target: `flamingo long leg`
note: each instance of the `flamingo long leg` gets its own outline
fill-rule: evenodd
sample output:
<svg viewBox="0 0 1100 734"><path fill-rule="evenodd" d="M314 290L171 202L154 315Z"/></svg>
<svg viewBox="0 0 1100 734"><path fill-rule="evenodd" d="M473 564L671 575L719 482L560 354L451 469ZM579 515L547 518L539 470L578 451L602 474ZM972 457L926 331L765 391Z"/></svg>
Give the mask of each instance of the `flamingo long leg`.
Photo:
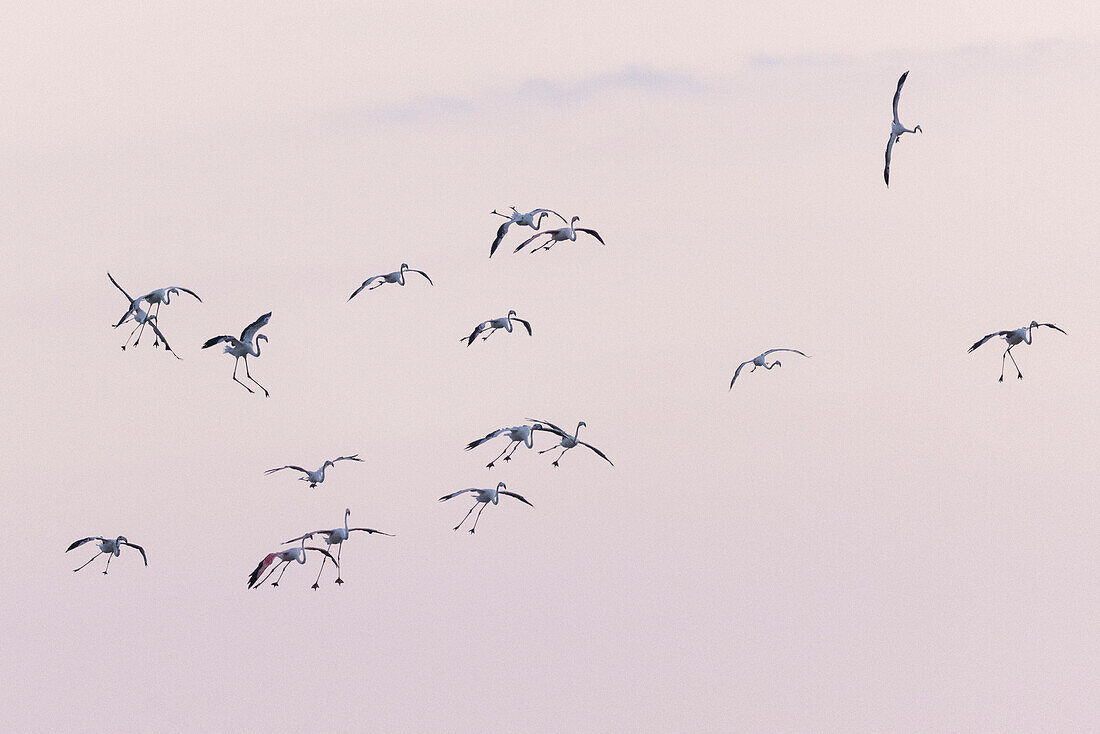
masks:
<svg viewBox="0 0 1100 734"><path fill-rule="evenodd" d="M322 565L319 571L314 583L311 588L316 590L319 586L319 580L324 567L328 557L323 555ZM326 551L331 547L331 543L326 543Z"/></svg>
<svg viewBox="0 0 1100 734"><path fill-rule="evenodd" d="M510 461L511 457L523 442L517 441L510 447L511 451L508 455L504 457L504 461Z"/></svg>
<svg viewBox="0 0 1100 734"><path fill-rule="evenodd" d="M284 562L285 564L279 576L273 584L272 583L273 587L277 587L282 577L287 569L291 564L290 560Z"/></svg>
<svg viewBox="0 0 1100 734"><path fill-rule="evenodd" d="M501 459L511 446L510 443L501 453L488 464L487 463L487 468L492 468L497 461ZM517 441L512 443L518 443Z"/></svg>
<svg viewBox="0 0 1100 734"><path fill-rule="evenodd" d="M479 502L475 502L475 505L473 505L464 517L462 521L457 525L452 529L456 531L465 521L473 511L480 504L484 504Z"/></svg>
<svg viewBox="0 0 1100 734"><path fill-rule="evenodd" d="M133 338L135 332L140 328L141 324L138 324L133 328L122 347L123 350L125 350L129 344L131 338Z"/></svg>
<svg viewBox="0 0 1100 734"><path fill-rule="evenodd" d="M340 561L342 554L343 541L339 545L337 559L338 577L335 583L339 584L343 583L342 577L342 573L340 563Z"/></svg>
<svg viewBox="0 0 1100 734"><path fill-rule="evenodd" d="M1019 369L1018 365L1015 361L1014 357L1011 353L1011 346L1006 352L1007 356L1013 361L1013 363L1017 370L1018 374L1018 379L1022 379L1022 373ZM1003 377L1003 370L1002 375Z"/></svg>
<svg viewBox="0 0 1100 734"><path fill-rule="evenodd" d="M290 563L285 561L281 561L275 564L271 567L266 575L256 584L256 588L263 585L263 583L267 581L278 567L283 563Z"/></svg>
<svg viewBox="0 0 1100 734"><path fill-rule="evenodd" d="M499 327L496 327L491 329L487 335L483 337L482 338L483 341L488 339L491 335L497 331Z"/></svg>
<svg viewBox="0 0 1100 734"><path fill-rule="evenodd" d="M475 518L473 525L469 531L471 534L475 532L477 523L479 519L481 514L488 505L488 503L480 503L482 506Z"/></svg>
<svg viewBox="0 0 1100 734"><path fill-rule="evenodd" d="M113 552L106 555L108 555L108 559L104 570L103 573L105 576L108 572L109 566L111 561L114 556Z"/></svg>
<svg viewBox="0 0 1100 734"><path fill-rule="evenodd" d="M101 553L98 553L86 562L76 569L74 569L74 573L84 568L101 555Z"/></svg>
<svg viewBox="0 0 1100 734"><path fill-rule="evenodd" d="M248 367L247 358L247 354L243 356L246 370L246 376L264 391L265 395L269 397L269 393L266 388L253 378L251 378Z"/></svg>
<svg viewBox="0 0 1100 734"><path fill-rule="evenodd" d="M576 447L571 447L563 450L562 452L552 464L552 466L559 467L559 462L566 452Z"/></svg>
<svg viewBox="0 0 1100 734"><path fill-rule="evenodd" d="M1002 356L1002 369L1001 374L998 381L1003 383L1003 378L1005 363L1005 359L1009 353L1009 349L1006 349L1005 353Z"/></svg>
<svg viewBox="0 0 1100 734"><path fill-rule="evenodd" d="M236 358L235 362L232 379L240 384L244 387L251 393L255 392L244 383L237 378L236 374L240 359L241 358Z"/></svg>

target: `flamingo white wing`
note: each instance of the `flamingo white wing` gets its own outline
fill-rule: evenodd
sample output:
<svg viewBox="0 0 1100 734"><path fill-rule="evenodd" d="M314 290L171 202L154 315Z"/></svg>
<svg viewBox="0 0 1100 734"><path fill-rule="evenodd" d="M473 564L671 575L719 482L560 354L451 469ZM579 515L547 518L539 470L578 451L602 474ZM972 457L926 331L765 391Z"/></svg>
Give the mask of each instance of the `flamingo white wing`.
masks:
<svg viewBox="0 0 1100 734"><path fill-rule="evenodd" d="M738 366L732 379L731 378L730 388L731 390L734 383L738 377L743 367L753 362L753 360L748 360L743 362Z"/></svg>
<svg viewBox="0 0 1100 734"><path fill-rule="evenodd" d="M66 549L66 552L70 551L82 545L91 541L99 541L101 542L105 539L101 536L90 536L85 538L75 541Z"/></svg>

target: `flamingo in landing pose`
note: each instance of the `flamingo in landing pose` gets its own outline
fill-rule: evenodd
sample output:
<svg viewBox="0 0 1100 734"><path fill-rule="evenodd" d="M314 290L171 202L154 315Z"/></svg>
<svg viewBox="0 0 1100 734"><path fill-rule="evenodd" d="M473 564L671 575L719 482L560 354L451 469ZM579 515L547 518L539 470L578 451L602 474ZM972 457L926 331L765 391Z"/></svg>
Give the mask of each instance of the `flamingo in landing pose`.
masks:
<svg viewBox="0 0 1100 734"><path fill-rule="evenodd" d="M171 352L176 358L180 359L171 347L157 325L156 316L141 306L141 298L133 300L108 271L108 276L112 283L120 290L130 303L128 309L114 326L116 328L131 318L137 323L132 330L121 348L125 350L129 343L130 339L134 337L134 333L139 332L134 342L134 346L138 344L146 323L152 328L155 336L154 347L158 346L160 341L164 343L166 351Z"/></svg>
<svg viewBox="0 0 1100 734"><path fill-rule="evenodd" d="M338 564L341 558L343 544L348 538L350 532L361 531L371 534L379 534L394 538L394 535L369 528L348 528L348 520L350 513L350 507L345 510L344 527L327 530L317 530L287 541L287 543L303 542L307 539L312 539L315 534L322 534L326 543L326 550L334 544L339 545L337 559L338 577L334 583L343 585L342 572ZM319 580L327 559L325 558L318 573L317 578L311 588L316 590L319 586Z"/></svg>
<svg viewBox="0 0 1100 734"><path fill-rule="evenodd" d="M552 462L552 466L558 467L560 460L566 452L579 445L587 447L614 467L613 462L601 451L592 445L578 439L580 428L588 425L583 421L579 421L573 435L547 421L539 421L534 425L545 426L561 438L559 445L539 451L539 455L555 450L559 447L563 449L557 458Z"/></svg>
<svg viewBox="0 0 1100 734"><path fill-rule="evenodd" d="M544 235L550 235L550 239L542 245L531 250L532 253L541 250L548 250L558 242L567 240L576 241L578 232L584 232L593 236L602 244L606 244L595 230L584 228L574 228L574 223L580 220L580 216L574 216L567 227L547 230L534 235L515 248L514 252L517 252L536 239Z"/></svg>
<svg viewBox="0 0 1100 734"><path fill-rule="evenodd" d="M421 274L424 278L428 280L429 284L434 285L429 277L425 272L418 270L409 268L406 263L402 263L399 270L388 274L373 276L362 283L349 297L348 302L357 295L365 288L369 290L373 290L387 283L396 283L400 286L405 286L405 280L404 273L409 272ZM369 285L376 280L380 281L373 286Z"/></svg>
<svg viewBox="0 0 1100 734"><path fill-rule="evenodd" d="M331 555L328 550L317 547L304 547L304 539L301 539L301 546L271 553L265 556L249 576L248 588L258 588L272 575L279 565L285 564L277 579L272 584L273 588L278 586L285 571L293 561L304 566L306 560L306 550L313 550L323 554L329 559L333 560L334 564L339 565ZM279 562L261 580L257 581L263 571L277 561Z"/></svg>
<svg viewBox="0 0 1100 734"><path fill-rule="evenodd" d="M251 393L255 392L236 377L237 366L241 358L244 358L246 377L263 390L266 397L270 397L267 389L250 376L247 360L248 355L260 357L259 340L268 341L267 336L256 333L270 322L271 312L268 312L249 325L242 331L240 339L227 335L216 336L206 341L201 348L205 349L223 341L226 345L223 351L235 357L235 364L233 374L233 379L247 389Z"/></svg>
<svg viewBox="0 0 1100 734"><path fill-rule="evenodd" d="M493 255L512 224L519 226L526 226L538 231L544 217L550 214L557 216L565 223L565 218L553 210L545 209L536 209L526 213L520 213L513 205L511 215L494 210L490 213L508 219L498 229L496 237L491 246L490 257Z"/></svg>
<svg viewBox="0 0 1100 734"><path fill-rule="evenodd" d="M113 539L97 536L91 536L73 542L66 550L66 553L86 543L93 541L98 541L99 552L73 572L79 571L88 565L102 554L108 554L107 563L102 573L107 575L111 558L120 555L121 546L125 545L134 548L140 552L147 567L146 551L140 546L130 543L125 536L120 535Z"/></svg>
<svg viewBox="0 0 1100 734"><path fill-rule="evenodd" d="M1002 357L1002 370L998 382L1003 382L1005 357L1011 358L1018 372L1018 379L1024 378L1011 352L1013 348L1021 343L1032 344L1032 337L1031 330L1037 327L1048 327L1056 330L1066 335L1066 331L1051 323L1039 323L1033 320L1030 325L1013 330L1000 331L988 334L975 343L968 350L969 354L989 340L996 337L1004 338L1008 345Z"/></svg>
<svg viewBox="0 0 1100 734"><path fill-rule="evenodd" d="M487 468L493 468L496 462L502 458L506 462L511 460L511 455L520 445L524 445L529 449L533 447L533 431L538 430L550 431L539 423L535 423L531 426L525 425L499 429L488 434L484 437L471 442L464 449L471 450L500 435L507 435L510 441L509 445L494 460L487 464Z"/></svg>
<svg viewBox="0 0 1100 734"><path fill-rule="evenodd" d="M310 482L310 488L315 488L318 484L323 482L325 478L325 471L327 467L334 466L336 462L343 460L350 460L360 462L364 461L356 455L338 457L332 460L326 460L322 466L316 471L310 471L299 466L291 465L270 469L265 471L265 475L269 475L278 471L286 469L293 469L301 472L306 475L297 479Z"/></svg>
<svg viewBox="0 0 1100 734"><path fill-rule="evenodd" d="M459 341L465 341L469 347L480 334L489 329L489 334L481 338L486 341L493 333L499 329L503 329L510 333L513 331L513 321L520 323L525 327L529 335L532 335L532 329L529 322L517 317L514 309L509 311L506 317L488 320L483 322L476 326L472 333L468 337L464 337Z"/></svg>
<svg viewBox="0 0 1100 734"><path fill-rule="evenodd" d="M893 116L892 127L885 153L885 158L884 179L887 186L889 185L889 178L892 149L894 143L899 141L902 134L907 133L922 132L920 125L916 125L913 129L906 128L900 123L898 115L898 105L902 88L908 73L908 69L898 80L897 87L893 100Z"/></svg>
<svg viewBox="0 0 1100 734"><path fill-rule="evenodd" d="M766 356L775 352L792 352L808 358L810 357L796 349L777 348L768 350L752 359L741 363L737 368L730 384L730 390L743 367L749 364L753 365L750 373L754 371L758 367L763 367L767 370L781 366L781 362L777 359L771 364L766 363Z"/></svg>
<svg viewBox="0 0 1100 734"><path fill-rule="evenodd" d="M534 506L519 494L507 491L505 482L499 482L495 489L470 488L461 490L439 498L439 501L445 501L467 492L474 493L476 501L459 524L454 527L455 532L460 527L480 503L481 507L476 516L473 525L469 530L472 535L475 531L478 519L485 508L490 502L495 505L499 503L499 495L506 495L517 499L530 506Z"/></svg>

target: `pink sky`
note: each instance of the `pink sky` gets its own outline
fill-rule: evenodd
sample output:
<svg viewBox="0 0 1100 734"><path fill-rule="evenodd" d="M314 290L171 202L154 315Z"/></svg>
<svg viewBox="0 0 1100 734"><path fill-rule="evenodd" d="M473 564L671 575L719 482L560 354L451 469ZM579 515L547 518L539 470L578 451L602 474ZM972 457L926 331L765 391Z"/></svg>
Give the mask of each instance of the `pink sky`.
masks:
<svg viewBox="0 0 1100 734"><path fill-rule="evenodd" d="M261 731L345 727L392 731L1088 731L1100 723L1097 522L1098 361L1097 152L1087 126L1098 116L1096 6L1067 1L1010 14L994 3L810 12L795 4L638 6L536 4L441 12L417 3L320 10L192 3L173 9L65 5L0 24L0 87L11 119L0 131L7 288L1 289L8 483L1 522L9 543L0 616L5 633L0 728L6 731ZM279 589L245 590L248 572L284 539L340 523L346 506L354 523L397 534L352 538L343 552L344 585L309 591L317 564L289 569ZM488 471L497 443L465 453L466 442L531 416L575 426L616 463L574 450L555 468L531 451ZM487 251L500 220L488 211L552 207L604 235L536 254ZM105 277L108 270L132 293L181 284L203 296L165 306L159 320L182 361L145 345L123 352L112 324L127 306ZM231 382L232 359L199 346L212 335L236 332L269 310L268 342L250 367L272 397L253 397ZM965 353L979 336L1035 320L1058 323L1014 352L1026 379L997 382L1003 341ZM487 508L475 536L452 530L470 503L439 496L501 481L530 500ZM134 554L72 574L92 551L62 552L73 538L122 534L148 549L149 568ZM895 146L890 190L880 178L894 84L909 68L900 117L924 130ZM359 452L365 464L340 463L317 489L264 469ZM514 307L535 333L503 335L465 349L458 338ZM434 279L346 298L367 277L405 263ZM729 378L740 361L778 345L806 351L775 370Z"/></svg>

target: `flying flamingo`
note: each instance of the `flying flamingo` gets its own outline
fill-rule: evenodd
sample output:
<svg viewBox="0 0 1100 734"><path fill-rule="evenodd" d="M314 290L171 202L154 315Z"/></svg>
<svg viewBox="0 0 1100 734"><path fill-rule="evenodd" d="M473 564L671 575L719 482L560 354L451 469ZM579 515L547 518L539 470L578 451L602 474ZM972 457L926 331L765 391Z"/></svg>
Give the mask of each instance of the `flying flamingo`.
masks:
<svg viewBox="0 0 1100 734"><path fill-rule="evenodd" d="M902 88L908 73L908 69L898 80L897 87L893 100L893 116L892 127L885 153L885 158L884 179L887 186L889 185L889 178L892 149L895 142L899 141L902 134L907 133L922 132L920 125L916 125L913 129L906 128L900 123L898 115L898 105Z"/></svg>
<svg viewBox="0 0 1100 734"><path fill-rule="evenodd" d="M350 460L360 462L364 461L356 455L338 457L332 460L326 460L322 466L316 471L310 471L299 466L291 465L270 469L265 471L265 475L269 475L278 471L285 469L293 469L304 473L306 475L297 479L304 481L308 481L311 488L315 488L318 484L323 482L325 478L325 471L327 467L334 466L336 462L343 460Z"/></svg>
<svg viewBox="0 0 1100 734"><path fill-rule="evenodd" d="M263 559L249 576L248 588L258 588L272 575L279 565L285 564L277 579L272 584L273 588L278 586L283 574L293 561L304 566L306 560L306 550L314 550L324 554L328 559L332 559L337 566L340 566L327 550L317 547L304 547L304 539L301 539L301 546L271 553ZM257 581L265 569L272 565L275 561L279 561L267 574L262 580Z"/></svg>
<svg viewBox="0 0 1100 734"><path fill-rule="evenodd" d="M471 450L496 437L503 434L508 436L510 443L494 460L487 464L487 468L492 468L501 457L506 462L511 460L511 455L520 445L524 445L529 449L533 447L533 431L538 430L550 431L538 423L531 426L525 425L499 429L488 434L484 437L471 442L464 449Z"/></svg>
<svg viewBox="0 0 1100 734"><path fill-rule="evenodd" d="M357 295L365 288L369 290L373 290L387 283L396 283L401 286L405 286L405 280L404 273L411 272L420 274L428 280L429 284L434 285L429 277L425 272L418 270L409 268L406 263L402 263L399 270L388 274L373 276L362 283L362 285L354 291L347 301L349 301ZM370 286L371 283L376 280L380 281L376 285Z"/></svg>
<svg viewBox="0 0 1100 734"><path fill-rule="evenodd" d="M473 525L469 530L471 534L475 532L478 519L485 508L490 502L495 505L499 503L499 495L508 495L521 501L529 506L534 506L521 495L506 490L505 482L499 482L495 489L470 488L461 490L439 498L439 501L445 501L467 492L475 494L475 503L470 509L459 524L454 527L455 532L480 503L481 507L476 516Z"/></svg>
<svg viewBox="0 0 1100 734"><path fill-rule="evenodd" d="M247 356L260 356L259 340L268 340L265 335L255 333L269 323L271 316L270 311L259 318L243 330L240 339L227 335L213 337L203 344L203 349L213 346L221 342L225 342L224 352L235 357L233 380L245 387L251 393L255 392L236 377L237 366L241 358L244 358L246 377L258 386L264 391L265 396L269 397L268 391L249 374Z"/></svg>
<svg viewBox="0 0 1100 734"><path fill-rule="evenodd" d="M764 367L767 371L774 367L781 366L781 362L777 359L772 364L767 364L765 359L767 355L776 352L792 352L805 357L810 357L796 349L777 348L768 350L752 359L741 363L737 368L730 384L730 390L743 367L749 364L753 365L750 373L754 371L758 367Z"/></svg>
<svg viewBox="0 0 1100 734"><path fill-rule="evenodd" d="M339 562L341 558L343 544L348 538L350 532L361 531L371 534L378 534L395 537L391 534L369 528L348 528L348 519L350 515L350 508L346 508L343 528L326 530L317 530L287 541L287 543L303 542L307 539L312 539L314 535L319 534L324 535L327 550L334 544L339 545L337 559L338 577L334 583L343 584ZM319 580L327 559L325 558L318 573L317 578L311 588L316 590L319 586Z"/></svg>
<svg viewBox="0 0 1100 734"><path fill-rule="evenodd" d="M576 241L578 232L584 232L596 238L602 244L606 244L595 230L583 228L576 228L572 225L581 218L575 215L566 227L551 229L535 234L515 248L514 252L517 252L536 239L544 235L550 235L550 239L542 245L531 250L532 253L541 250L548 250L558 242L567 240Z"/></svg>
<svg viewBox="0 0 1100 734"><path fill-rule="evenodd" d="M529 322L517 317L514 309L509 311L506 317L493 319L483 322L476 326L472 333L468 337L464 337L459 341L465 341L469 347L481 333L488 329L489 333L481 339L486 340L499 329L504 329L510 333L513 331L513 321L518 322L524 326L530 335L532 335L532 329Z"/></svg>
<svg viewBox="0 0 1100 734"><path fill-rule="evenodd" d="M490 257L493 255L512 224L519 226L526 226L538 231L544 217L550 214L557 216L565 223L565 218L553 210L545 209L536 209L526 213L520 213L513 205L511 215L494 210L490 213L508 219L498 229L496 237L491 246Z"/></svg>
<svg viewBox="0 0 1100 734"><path fill-rule="evenodd" d="M1033 320L1030 325L1013 330L995 332L985 336L975 343L968 350L969 354L989 340L996 337L1004 338L1008 345L1002 357L1002 370L998 382L1003 382L1003 378L1005 362L1005 357L1011 358L1018 372L1018 379L1022 379L1023 375L1020 371L1011 352L1013 348L1021 343L1032 344L1031 330L1039 326L1052 328L1066 335L1066 331L1051 323L1039 323Z"/></svg>
<svg viewBox="0 0 1100 734"><path fill-rule="evenodd" d="M130 302L128 309L114 326L116 328L131 318L137 323L121 347L124 351L129 343L130 339L134 337L134 333L141 329L134 341L134 346L138 344L146 323L152 328L155 336L154 347L158 347L159 341L164 343L166 351L171 352L177 359L181 359L171 348L167 340L159 329L156 323L156 316L151 314L139 304L142 299L132 299L129 295L108 272L108 276L111 281L123 294Z"/></svg>
<svg viewBox="0 0 1100 734"><path fill-rule="evenodd" d="M571 434L547 421L538 421L535 425L544 425L561 438L559 445L539 451L539 455L555 450L559 447L563 449L561 454L551 464L558 468L560 460L566 452L580 445L588 448L613 466L613 462L601 451L592 445L578 439L580 428L588 425L583 421L578 422L576 430Z"/></svg>
<svg viewBox="0 0 1100 734"><path fill-rule="evenodd" d="M146 566L148 565L145 550L140 546L128 542L127 538L121 535L113 539L96 536L87 537L73 542L66 550L67 552L91 541L98 541L99 552L73 572L79 571L88 565L102 554L108 554L108 559L103 574L107 574L111 558L120 555L121 546L125 545L137 549L141 554Z"/></svg>

